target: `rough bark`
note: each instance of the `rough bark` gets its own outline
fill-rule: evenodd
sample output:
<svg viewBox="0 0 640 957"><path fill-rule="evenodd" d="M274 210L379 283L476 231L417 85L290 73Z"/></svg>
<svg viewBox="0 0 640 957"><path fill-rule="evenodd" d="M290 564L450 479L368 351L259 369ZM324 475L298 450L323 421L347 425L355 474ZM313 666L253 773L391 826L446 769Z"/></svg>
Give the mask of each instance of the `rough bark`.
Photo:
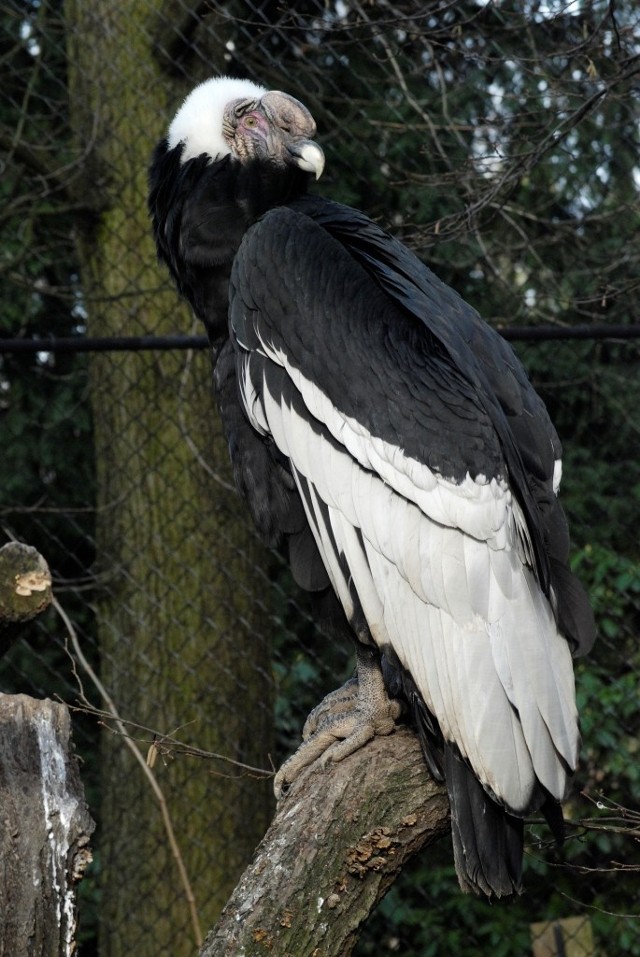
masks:
<svg viewBox="0 0 640 957"><path fill-rule="evenodd" d="M23 695L0 696L0 957L71 957L76 948L76 887L91 859L88 843L94 826L86 807L76 759L71 745L69 712L66 707L47 700L39 701Z"/></svg>
<svg viewBox="0 0 640 957"><path fill-rule="evenodd" d="M19 542L9 542L0 549L0 657L5 654L19 633L21 624L35 617L50 604L52 598L51 585L51 576L46 562L35 548Z"/></svg>
<svg viewBox="0 0 640 957"><path fill-rule="evenodd" d="M297 780L280 806L268 831L201 951L200 957L227 957L231 954L260 957L350 957L361 925L412 856L449 832L449 807L445 788L434 783L427 771L416 736L404 728L389 737L379 737L338 765L312 766Z"/></svg>

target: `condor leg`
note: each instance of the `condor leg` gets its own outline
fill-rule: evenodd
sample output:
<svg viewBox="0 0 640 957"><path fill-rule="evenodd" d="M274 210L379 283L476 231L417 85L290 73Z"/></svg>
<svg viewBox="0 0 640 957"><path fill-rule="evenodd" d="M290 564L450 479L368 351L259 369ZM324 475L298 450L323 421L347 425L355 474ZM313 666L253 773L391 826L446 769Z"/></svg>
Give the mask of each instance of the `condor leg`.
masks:
<svg viewBox="0 0 640 957"><path fill-rule="evenodd" d="M328 761L340 761L360 748L377 734L388 735L394 730L396 721L402 710L400 702L390 699L385 689L378 655L376 651L360 644L356 650L357 666L357 677L326 697L320 705L312 711L305 725L303 733L304 740L298 749L281 767L274 780L274 790L278 800L285 795L288 787L303 769L320 759L323 765Z"/></svg>

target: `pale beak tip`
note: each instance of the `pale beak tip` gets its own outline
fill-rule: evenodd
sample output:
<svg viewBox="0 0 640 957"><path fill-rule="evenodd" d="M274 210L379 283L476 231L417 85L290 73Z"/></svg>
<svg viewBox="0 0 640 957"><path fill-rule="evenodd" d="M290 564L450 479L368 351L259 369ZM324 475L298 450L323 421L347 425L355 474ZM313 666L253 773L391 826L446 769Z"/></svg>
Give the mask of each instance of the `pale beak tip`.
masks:
<svg viewBox="0 0 640 957"><path fill-rule="evenodd" d="M319 179L323 172L325 164L325 158L322 150L314 141L309 141L299 145L295 150L291 150L297 164L301 169L314 174L316 181Z"/></svg>

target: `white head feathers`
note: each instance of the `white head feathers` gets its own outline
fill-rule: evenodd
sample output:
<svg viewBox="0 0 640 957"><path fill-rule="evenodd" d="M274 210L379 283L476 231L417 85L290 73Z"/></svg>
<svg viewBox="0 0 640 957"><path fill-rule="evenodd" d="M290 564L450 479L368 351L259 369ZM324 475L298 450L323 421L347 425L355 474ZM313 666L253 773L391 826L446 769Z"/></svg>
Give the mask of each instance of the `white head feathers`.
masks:
<svg viewBox="0 0 640 957"><path fill-rule="evenodd" d="M228 77L216 77L203 82L199 85L187 96L170 125L167 136L169 149L174 149L181 141L185 144L181 160L185 162L206 152L215 160L229 153L230 149L222 134L222 125L224 108L231 100L255 97L259 99L266 93L266 89L248 80L237 79Z"/></svg>

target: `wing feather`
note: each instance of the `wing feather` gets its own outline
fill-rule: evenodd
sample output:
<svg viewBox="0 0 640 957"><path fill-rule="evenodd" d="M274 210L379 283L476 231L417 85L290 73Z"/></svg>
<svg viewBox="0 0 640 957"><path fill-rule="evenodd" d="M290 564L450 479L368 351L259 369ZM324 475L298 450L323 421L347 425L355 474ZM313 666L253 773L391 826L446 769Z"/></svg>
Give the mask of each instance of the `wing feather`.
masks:
<svg viewBox="0 0 640 957"><path fill-rule="evenodd" d="M350 611L355 593L374 639L382 650L389 645L412 675L428 707L436 717L446 740L455 742L484 785L513 811L525 813L535 792L536 778L557 798L565 796L567 770L575 766L577 739L571 681L571 661L567 644L558 633L550 605L514 547L501 549L440 523L355 459L306 408L303 398L281 367L278 391L274 389L275 376L265 378L259 420L265 422L279 447L289 456L319 548L344 608ZM447 495L446 485L440 483L439 496ZM340 555L349 570L346 578Z"/></svg>
<svg viewBox="0 0 640 957"><path fill-rule="evenodd" d="M390 390L350 352L354 346L341 338L350 316L333 277L320 276L321 296L315 301L293 289L278 289L277 308L286 330L271 322L267 298L256 285L256 255L252 255L250 273L235 277L235 288L251 287L250 310L231 309L241 369L240 388L247 416L256 428L268 431L289 461L316 543L335 590L350 620L365 619L371 636L382 652L389 650L409 673L446 740L453 743L487 790L514 813L525 814L539 797L539 780L556 799L565 797L568 773L575 767L578 740L571 659L567 643L559 632L551 604L535 576L531 540L522 509L512 493L493 430L473 425L477 411L453 381L451 403L462 415L449 417L449 429L461 429L460 448L466 448L466 430L471 427L469 442L482 442L487 469L471 475L467 469L451 464L451 475L438 468L429 449L411 455L399 431L376 435L375 428L396 404L428 416L429 403L435 402L434 415L445 416L435 383L410 376L411 391L403 398L399 381ZM315 336L335 336L349 360L341 369L341 384L348 393L343 402L330 387L339 369L317 370ZM368 423L354 413L359 401L371 411ZM287 257L296 256L289 231L285 241ZM376 324L368 313L357 328ZM335 351L324 346L321 355L332 357ZM360 378L367 394L359 395Z"/></svg>

